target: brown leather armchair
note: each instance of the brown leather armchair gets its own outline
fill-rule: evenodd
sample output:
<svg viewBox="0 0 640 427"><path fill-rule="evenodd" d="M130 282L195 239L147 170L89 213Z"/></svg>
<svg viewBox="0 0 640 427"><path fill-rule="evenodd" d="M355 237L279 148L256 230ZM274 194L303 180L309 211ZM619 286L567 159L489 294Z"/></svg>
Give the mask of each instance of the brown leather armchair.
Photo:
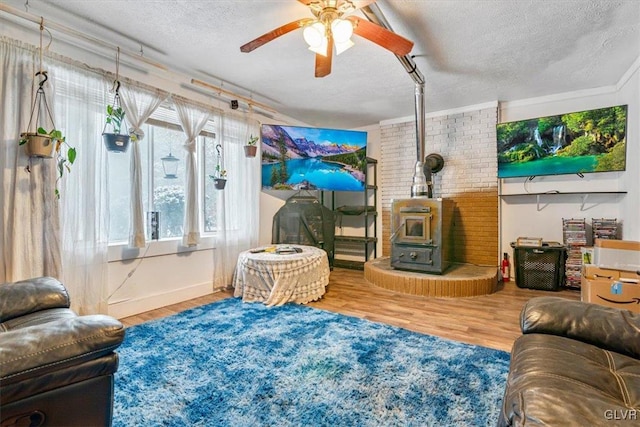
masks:
<svg viewBox="0 0 640 427"><path fill-rule="evenodd" d="M64 286L56 278L42 277L12 283L0 284L0 426L110 426L112 421L114 375L118 366L118 357L114 350L122 343L125 333L124 327L117 319L104 315L79 316L71 310L69 296Z"/></svg>

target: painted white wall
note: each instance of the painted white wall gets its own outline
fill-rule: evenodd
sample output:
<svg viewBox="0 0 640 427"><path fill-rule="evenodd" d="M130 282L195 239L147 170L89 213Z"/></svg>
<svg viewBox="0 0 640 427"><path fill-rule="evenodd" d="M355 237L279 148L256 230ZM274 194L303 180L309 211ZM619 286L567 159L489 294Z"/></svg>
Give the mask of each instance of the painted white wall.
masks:
<svg viewBox="0 0 640 427"><path fill-rule="evenodd" d="M158 245L148 246L149 250L143 250L135 258L110 261L108 265L108 299L109 303L108 313L118 319L212 293L213 249L185 250L175 254L178 249L179 242L174 240L162 242ZM173 251L175 253L165 254L158 250L159 246ZM121 248L113 247L111 252L121 252Z"/></svg>
<svg viewBox="0 0 640 427"><path fill-rule="evenodd" d="M545 240L562 242L562 218L585 218L588 226L593 218L615 218L622 223L622 238L626 240L640 240L640 146L640 125L638 121L640 114L640 61L636 61L617 85L592 90L519 101L500 103L500 122L506 122L624 104L628 104L627 141L627 163L625 172L596 173L586 174L582 179L575 175L546 176L537 177L530 181L525 178L514 178L501 180L501 194L549 192L627 191L625 195L558 195L540 196L540 200L533 196L502 197L500 202L501 214L501 252L513 253L510 244L520 236L541 237Z"/></svg>

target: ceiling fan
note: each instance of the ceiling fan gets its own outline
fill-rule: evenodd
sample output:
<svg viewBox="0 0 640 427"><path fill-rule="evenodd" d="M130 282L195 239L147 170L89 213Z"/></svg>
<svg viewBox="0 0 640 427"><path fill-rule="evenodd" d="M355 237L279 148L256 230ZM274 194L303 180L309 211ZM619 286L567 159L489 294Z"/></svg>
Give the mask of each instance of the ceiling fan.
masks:
<svg viewBox="0 0 640 427"><path fill-rule="evenodd" d="M304 18L293 21L275 29L241 46L240 51L245 52L250 52L267 43L296 29L303 28L303 35L311 50L315 52L315 77L326 77L331 71L334 44L336 49L336 55L354 45L350 38L352 34L359 35L400 56L408 55L413 46L413 42L367 20L354 16L344 16L372 3L376 0L297 0L309 7L315 18Z"/></svg>

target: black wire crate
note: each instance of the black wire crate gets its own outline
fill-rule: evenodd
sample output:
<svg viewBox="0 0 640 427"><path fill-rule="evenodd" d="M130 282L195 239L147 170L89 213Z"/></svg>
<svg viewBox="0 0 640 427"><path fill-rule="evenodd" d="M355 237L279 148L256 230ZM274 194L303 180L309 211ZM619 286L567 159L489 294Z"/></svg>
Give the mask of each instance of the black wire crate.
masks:
<svg viewBox="0 0 640 427"><path fill-rule="evenodd" d="M514 243L510 244L514 250L515 274L516 285L521 288L554 291L560 290L564 286L565 276L565 269L566 249L562 244L555 242L543 242L542 246L518 246Z"/></svg>

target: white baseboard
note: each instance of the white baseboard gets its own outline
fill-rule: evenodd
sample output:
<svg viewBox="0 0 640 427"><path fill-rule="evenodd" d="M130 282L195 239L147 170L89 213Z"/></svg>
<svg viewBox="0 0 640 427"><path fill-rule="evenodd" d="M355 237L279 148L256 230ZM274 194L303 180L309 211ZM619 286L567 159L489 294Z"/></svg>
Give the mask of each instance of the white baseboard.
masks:
<svg viewBox="0 0 640 427"><path fill-rule="evenodd" d="M159 294L151 295L140 298L110 303L108 307L108 314L118 319L138 314L173 304L178 303L209 294L213 292L211 283L203 283Z"/></svg>

